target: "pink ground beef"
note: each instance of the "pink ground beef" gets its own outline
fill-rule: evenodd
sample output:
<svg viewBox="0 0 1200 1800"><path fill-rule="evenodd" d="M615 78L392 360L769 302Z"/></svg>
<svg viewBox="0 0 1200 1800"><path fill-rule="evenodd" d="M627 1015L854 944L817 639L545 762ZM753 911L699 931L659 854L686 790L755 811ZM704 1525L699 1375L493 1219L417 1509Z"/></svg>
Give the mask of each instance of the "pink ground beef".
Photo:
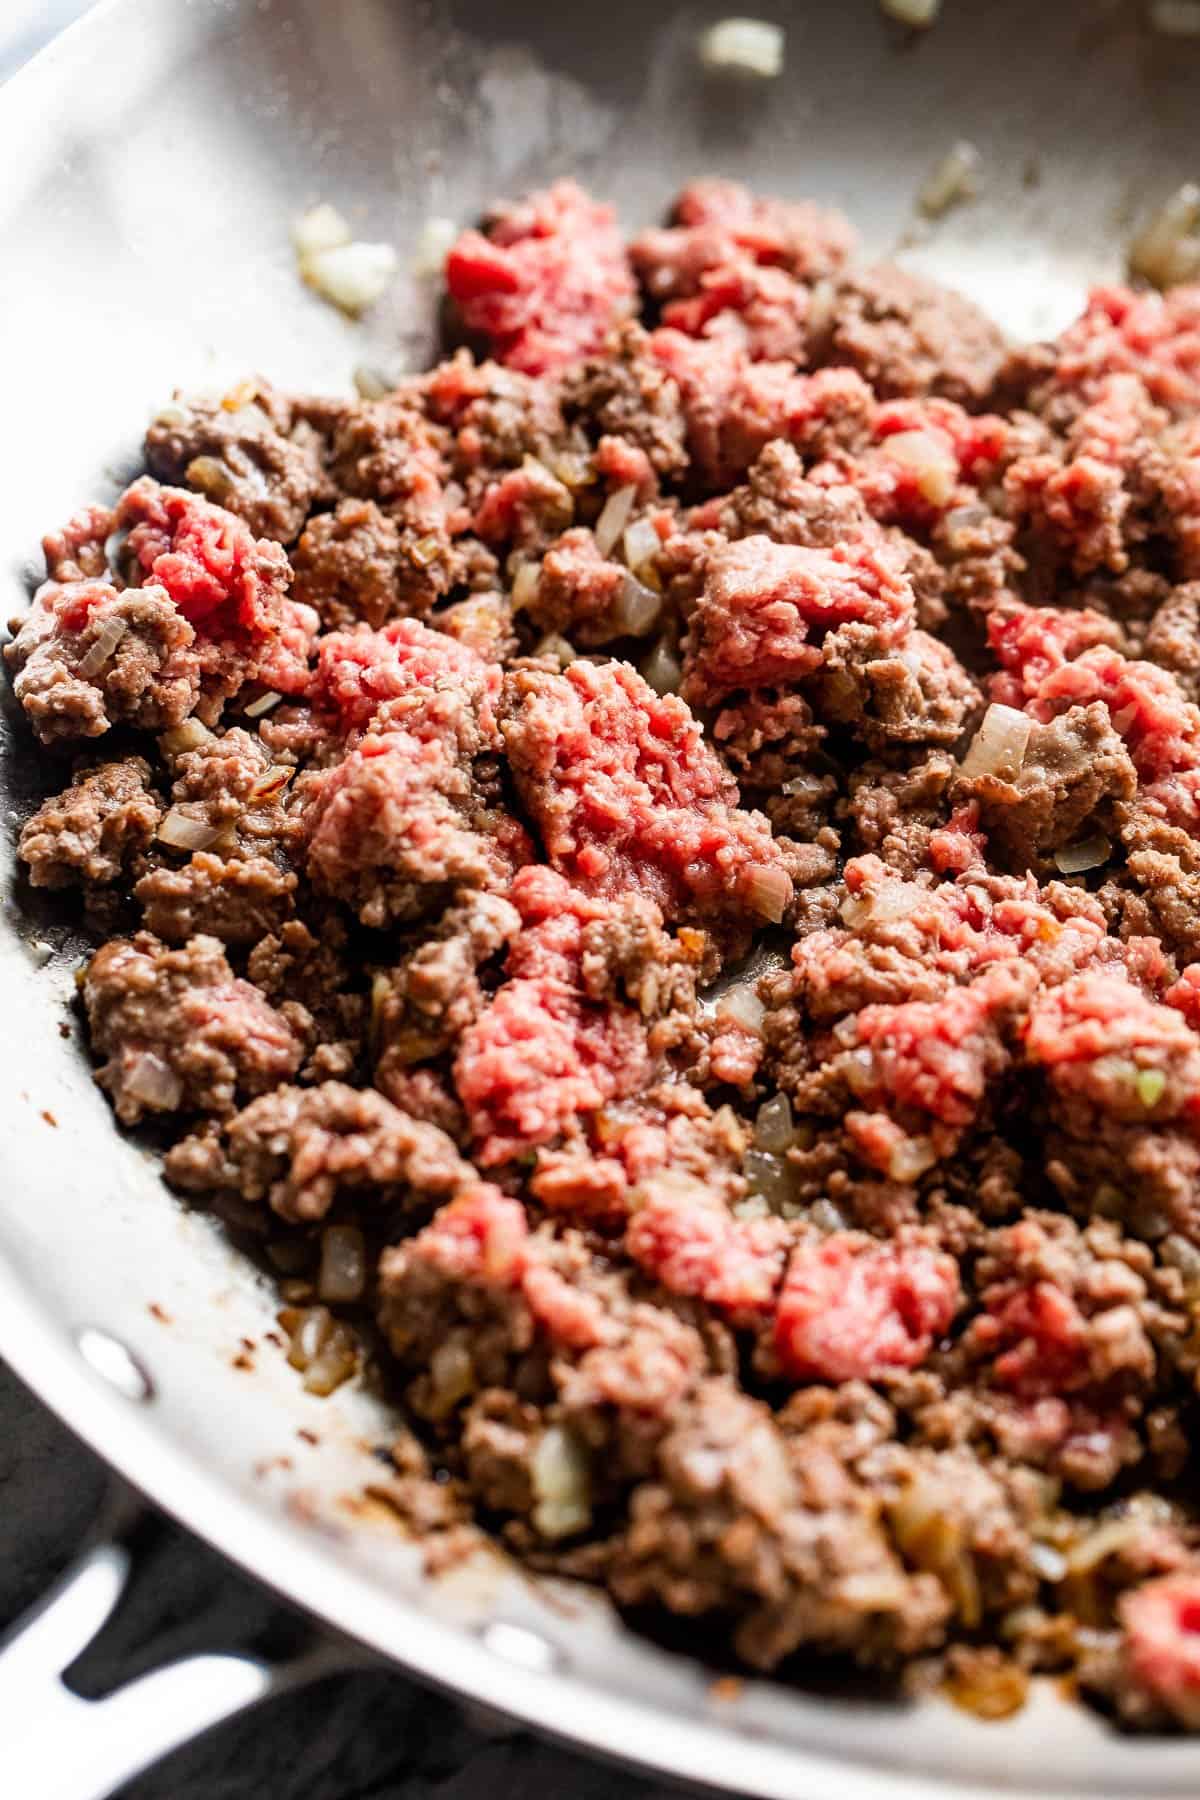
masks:
<svg viewBox="0 0 1200 1800"><path fill-rule="evenodd" d="M260 380L165 407L146 435L149 475L45 536L46 579L6 649L17 699L49 754L17 851L32 887L62 890L99 943L80 984L96 1075L122 1123L152 1122L172 1184L261 1242L288 1279L318 1287L327 1231L360 1233L365 1279L344 1332L377 1314L373 1366L411 1423L388 1491L436 1558L474 1514L536 1568L602 1583L622 1607L677 1614L705 1642L765 1670L798 1651L971 1692L1058 1672L1129 1726L1200 1727L1194 1647L1200 1515L1192 1498L1200 1239L1200 291L1099 290L1056 342L1011 351L970 301L896 267L855 268L851 228L823 207L700 180L626 250L611 211L568 182L500 208L448 258L458 324L485 341L369 400L279 394Z"/></svg>

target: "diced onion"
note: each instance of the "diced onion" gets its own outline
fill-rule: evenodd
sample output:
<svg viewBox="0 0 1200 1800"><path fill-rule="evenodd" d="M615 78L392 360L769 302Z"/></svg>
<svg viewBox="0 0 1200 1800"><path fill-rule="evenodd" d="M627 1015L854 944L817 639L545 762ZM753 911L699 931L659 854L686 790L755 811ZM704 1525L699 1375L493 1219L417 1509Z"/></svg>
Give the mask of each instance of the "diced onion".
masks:
<svg viewBox="0 0 1200 1800"><path fill-rule="evenodd" d="M559 634L551 632L541 639L535 648L534 654L539 657L554 657L562 667L568 666L577 659L577 653L569 641Z"/></svg>
<svg viewBox="0 0 1200 1800"><path fill-rule="evenodd" d="M532 1513L533 1526L543 1538L553 1541L583 1531L591 1521L590 1471L586 1452L575 1434L553 1424L542 1435L531 1459L530 1470L536 1503Z"/></svg>
<svg viewBox="0 0 1200 1800"><path fill-rule="evenodd" d="M894 434L885 440L883 446L886 454L914 472L919 490L929 505L943 507L953 496L958 486L958 471L956 462L950 449L930 434L919 430L910 430Z"/></svg>
<svg viewBox="0 0 1200 1800"><path fill-rule="evenodd" d="M460 1401L472 1392L475 1386L475 1371L470 1351L462 1341L452 1337L437 1347L431 1355L429 1373L432 1393L426 1409L434 1419L446 1417Z"/></svg>
<svg viewBox="0 0 1200 1800"><path fill-rule="evenodd" d="M613 608L613 623L621 635L640 637L652 630L661 616L663 605L662 597L641 583L631 574L626 576Z"/></svg>
<svg viewBox="0 0 1200 1800"><path fill-rule="evenodd" d="M977 148L967 140L959 140L951 148L926 179L918 194L918 205L921 212L928 218L939 218L957 204L974 198L978 190L978 177L981 159Z"/></svg>
<svg viewBox="0 0 1200 1800"><path fill-rule="evenodd" d="M350 1330L335 1320L325 1305L307 1308L287 1310L280 1315L280 1321L289 1334L288 1364L304 1374L303 1385L306 1391L322 1396L328 1395L353 1375L357 1366L356 1340Z"/></svg>
<svg viewBox="0 0 1200 1800"><path fill-rule="evenodd" d="M1135 1544L1145 1535L1146 1523L1142 1518L1126 1516L1104 1521L1086 1535L1081 1542L1067 1552L1066 1562L1071 1575L1086 1574L1111 1555Z"/></svg>
<svg viewBox="0 0 1200 1800"><path fill-rule="evenodd" d="M607 558L626 527L636 496L636 486L628 485L614 491L607 499L594 527L594 538L601 555Z"/></svg>
<svg viewBox="0 0 1200 1800"><path fill-rule="evenodd" d="M192 751L213 738L214 734L197 719L192 718L186 720L177 727L161 735L158 742L164 753L170 756L179 756Z"/></svg>
<svg viewBox="0 0 1200 1800"><path fill-rule="evenodd" d="M590 458L580 452L568 450L548 453L548 463L553 474L569 489L577 489L587 485L592 476L592 466Z"/></svg>
<svg viewBox="0 0 1200 1800"><path fill-rule="evenodd" d="M186 467L185 476L189 485L197 489L209 499L219 504L223 503L233 492L236 478L233 471L223 459L209 455L203 455L192 459Z"/></svg>
<svg viewBox="0 0 1200 1800"><path fill-rule="evenodd" d="M129 629L128 621L123 618L113 618L105 622L95 641L78 664L78 674L86 679L99 671L109 660Z"/></svg>
<svg viewBox="0 0 1200 1800"><path fill-rule="evenodd" d="M847 896L839 909L842 922L851 929L856 930L870 924L884 923L908 916L923 891L912 884L893 878L887 878L877 886Z"/></svg>
<svg viewBox="0 0 1200 1800"><path fill-rule="evenodd" d="M905 1183L913 1182L935 1165L938 1159L936 1151L930 1138L923 1136L901 1138L892 1148L888 1165L888 1172L891 1179Z"/></svg>
<svg viewBox="0 0 1200 1800"><path fill-rule="evenodd" d="M1162 35L1185 38L1200 37L1200 0L1151 0L1148 11L1149 21L1153 30Z"/></svg>
<svg viewBox="0 0 1200 1800"><path fill-rule="evenodd" d="M190 415L188 408L175 399L161 406L154 418L154 424L170 428L179 427L186 423Z"/></svg>
<svg viewBox="0 0 1200 1800"><path fill-rule="evenodd" d="M294 773L294 769L288 765L273 765L269 770L256 779L250 791L249 798L252 803L259 803L280 793L286 788Z"/></svg>
<svg viewBox="0 0 1200 1800"><path fill-rule="evenodd" d="M880 0L881 9L886 15L911 28L926 29L934 24L941 10L941 0Z"/></svg>
<svg viewBox="0 0 1200 1800"><path fill-rule="evenodd" d="M628 566L636 572L653 559L661 548L661 541L657 531L650 520L644 517L635 521L626 528L623 539L623 552Z"/></svg>
<svg viewBox="0 0 1200 1800"><path fill-rule="evenodd" d="M1153 1109L1161 1099L1166 1089L1166 1075L1161 1069L1151 1068L1139 1069L1135 1078L1135 1087L1140 1102L1148 1111Z"/></svg>
<svg viewBox="0 0 1200 1800"><path fill-rule="evenodd" d="M366 1256L364 1235L358 1227L341 1225L327 1227L321 1237L321 1257L317 1279L317 1294L323 1302L333 1304L351 1303L361 1298L366 1282Z"/></svg>
<svg viewBox="0 0 1200 1800"><path fill-rule="evenodd" d="M175 806L167 811L157 830L157 839L173 848L193 852L207 849L215 843L220 834L218 827L184 812L181 807Z"/></svg>
<svg viewBox="0 0 1200 1800"><path fill-rule="evenodd" d="M373 401L381 399L391 392L395 384L384 371L372 365L357 364L352 372L352 379L357 393L362 400Z"/></svg>
<svg viewBox="0 0 1200 1800"><path fill-rule="evenodd" d="M156 1110L171 1110L179 1105L183 1092L182 1081L164 1060L150 1052L141 1052L135 1056L129 1068L124 1074L123 1087L144 1107Z"/></svg>
<svg viewBox="0 0 1200 1800"><path fill-rule="evenodd" d="M523 561L517 570L513 579L512 592L512 606L515 613L533 605L537 596L540 573L540 564L530 561Z"/></svg>
<svg viewBox="0 0 1200 1800"><path fill-rule="evenodd" d="M304 257L301 266L303 277L321 296L351 315L357 315L378 300L395 274L397 266L396 252L390 244L354 241Z"/></svg>
<svg viewBox="0 0 1200 1800"><path fill-rule="evenodd" d="M678 657L666 642L660 640L641 666L641 674L649 686L659 695L677 694L682 681L682 666Z"/></svg>
<svg viewBox="0 0 1200 1800"><path fill-rule="evenodd" d="M1108 861L1112 847L1108 838L1100 833L1074 844L1055 850L1053 859L1060 872L1067 875L1079 873L1099 867Z"/></svg>
<svg viewBox="0 0 1200 1800"><path fill-rule="evenodd" d="M455 220L442 216L432 216L427 218L419 234L410 264L411 272L418 277L436 277L441 275L447 256L458 234L458 228Z"/></svg>
<svg viewBox="0 0 1200 1800"><path fill-rule="evenodd" d="M834 282L826 277L814 284L810 292L808 310L805 322L810 336L821 338L834 322L837 292Z"/></svg>
<svg viewBox="0 0 1200 1800"><path fill-rule="evenodd" d="M1016 709L995 702L988 707L980 726L962 761L962 773L968 777L992 775L1011 782L1020 774L1033 724L1028 716Z"/></svg>
<svg viewBox="0 0 1200 1800"><path fill-rule="evenodd" d="M257 718L263 716L279 703L283 697L280 693L274 690L268 690L244 708L245 715L250 718Z"/></svg>
<svg viewBox="0 0 1200 1800"><path fill-rule="evenodd" d="M294 219L291 231L292 243L298 258L307 259L325 251L347 245L354 234L343 216L329 203L320 203Z"/></svg>
<svg viewBox="0 0 1200 1800"><path fill-rule="evenodd" d="M754 1129L754 1140L759 1149L780 1154L790 1148L796 1137L790 1102L785 1094L777 1094L760 1106L756 1115Z"/></svg>
<svg viewBox="0 0 1200 1800"><path fill-rule="evenodd" d="M772 923L780 924L792 896L792 882L782 868L759 867L749 870L745 882L745 898L752 911L762 918Z"/></svg>
<svg viewBox="0 0 1200 1800"><path fill-rule="evenodd" d="M765 1007L755 991L756 983L732 985L716 1002L717 1017L729 1020L755 1033L759 1033L765 1014Z"/></svg>
<svg viewBox="0 0 1200 1800"><path fill-rule="evenodd" d="M699 59L710 69L735 70L770 79L779 76L783 68L785 33L781 26L761 19L742 17L731 17L719 21L704 32L699 39Z"/></svg>
<svg viewBox="0 0 1200 1800"><path fill-rule="evenodd" d="M1030 1561L1041 1579L1054 1583L1060 1582L1067 1571L1067 1562L1062 1552L1051 1545L1034 1540L1030 1548Z"/></svg>
<svg viewBox="0 0 1200 1800"><path fill-rule="evenodd" d="M1200 236L1196 231L1200 221L1200 186L1189 182L1180 186L1151 218L1134 239L1129 252L1129 267L1132 272L1162 290L1194 278L1200 271Z"/></svg>

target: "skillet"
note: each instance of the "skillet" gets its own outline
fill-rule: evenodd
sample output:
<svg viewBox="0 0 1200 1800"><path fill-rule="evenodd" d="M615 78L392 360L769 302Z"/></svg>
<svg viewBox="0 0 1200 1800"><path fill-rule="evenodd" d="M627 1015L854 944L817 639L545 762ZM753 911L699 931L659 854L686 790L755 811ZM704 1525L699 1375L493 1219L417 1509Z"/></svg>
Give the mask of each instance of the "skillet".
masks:
<svg viewBox="0 0 1200 1800"><path fill-rule="evenodd" d="M1199 41L1155 36L1128 0L948 0L935 30L913 37L883 21L874 0L760 8L788 25L787 65L777 82L733 86L701 75L693 44L719 9L621 0L590 8L479 0L107 0L0 93L0 371L7 426L0 468L0 591L6 616L25 604L40 532L133 472L143 423L175 386L217 388L259 370L283 387L344 390L356 363L424 365L434 346L435 294L405 271L366 326L351 326L298 286L287 237L291 217L318 198L340 205L363 235L410 245L430 214L470 219L492 196L572 173L618 204L629 227L649 221L688 176L709 171L843 206L863 230L868 254L890 252L965 289L1016 335L1048 334L1068 320L1091 281L1117 276L1133 222L1194 170ZM835 1789L848 1799L1193 1795L1197 1752L1185 1742L1123 1740L1046 1686L1014 1721L988 1726L937 1701L906 1707L749 1680L733 1695L700 1662L636 1638L597 1597L529 1579L490 1557L435 1582L395 1531L349 1512L387 1419L366 1394L306 1397L279 1357L261 1353L252 1374L233 1366L241 1337L260 1339L274 1308L271 1292L208 1222L166 1196L147 1149L118 1136L88 1070L70 1003L79 948L51 904L17 884L9 830L0 848L0 1356L136 1489L322 1624L327 1647L283 1667L231 1654L177 1664L98 1704L75 1700L56 1679L117 1600L131 1554L118 1539L97 1538L59 1591L0 1653L0 1788L45 1800L97 1800L185 1736L278 1688L366 1652L571 1742L713 1788L781 1800ZM978 146L984 179L978 200L914 234L913 193L957 137ZM4 690L0 791L11 824L45 783Z"/></svg>

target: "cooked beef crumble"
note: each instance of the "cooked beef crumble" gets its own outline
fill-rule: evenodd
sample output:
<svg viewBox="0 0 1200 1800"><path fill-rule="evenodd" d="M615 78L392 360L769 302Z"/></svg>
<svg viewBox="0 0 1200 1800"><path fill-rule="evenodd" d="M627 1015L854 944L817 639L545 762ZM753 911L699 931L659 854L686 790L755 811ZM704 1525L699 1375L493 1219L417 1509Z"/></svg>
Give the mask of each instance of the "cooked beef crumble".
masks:
<svg viewBox="0 0 1200 1800"><path fill-rule="evenodd" d="M854 233L836 214L703 180L681 194L670 224L622 244L613 213L568 182L499 209L449 253L446 282L475 346L368 403L285 395L250 380L222 400L175 399L149 427L146 476L44 539L47 577L5 654L32 732L70 780L24 824L19 849L34 886L78 890L92 922L127 904L130 935L101 943L79 977L99 1079L123 1125L155 1119L172 1184L264 1237L284 1270L323 1269L321 1295L375 1308L394 1397L425 1440L403 1439L394 1491L418 1493L425 1454L452 1476L453 1506L412 1499L414 1517L461 1521L464 1501L531 1563L602 1582L622 1605L703 1618L756 1668L817 1651L890 1674L939 1666L960 1699L1056 1670L1129 1726L1200 1728L1200 1526L1191 1449L1200 1349L1200 291L1098 291L1058 342L1012 351L972 303L897 268L853 269ZM355 1362L324 1315L326 1386Z"/></svg>

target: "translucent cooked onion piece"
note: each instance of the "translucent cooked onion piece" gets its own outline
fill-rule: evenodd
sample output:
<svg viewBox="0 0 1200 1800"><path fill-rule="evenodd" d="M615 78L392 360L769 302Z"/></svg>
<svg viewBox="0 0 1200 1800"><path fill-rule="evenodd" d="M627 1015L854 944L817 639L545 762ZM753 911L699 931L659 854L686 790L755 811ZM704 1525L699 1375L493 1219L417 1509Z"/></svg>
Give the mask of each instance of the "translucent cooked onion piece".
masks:
<svg viewBox="0 0 1200 1800"><path fill-rule="evenodd" d="M760 918L776 924L781 922L792 895L791 881L785 871L779 868L756 868L749 871L745 884L745 899L750 907Z"/></svg>
<svg viewBox="0 0 1200 1800"><path fill-rule="evenodd" d="M941 0L880 0L880 8L886 15L911 28L926 29L934 24L941 10Z"/></svg>
<svg viewBox="0 0 1200 1800"><path fill-rule="evenodd" d="M760 1032L766 1009L756 993L756 982L732 985L717 1001L716 1010L718 1018L726 1019L756 1033Z"/></svg>
<svg viewBox="0 0 1200 1800"><path fill-rule="evenodd" d="M275 707L283 697L280 693L274 690L268 690L246 706L244 710L247 717L256 719L264 715Z"/></svg>
<svg viewBox="0 0 1200 1800"><path fill-rule="evenodd" d="M577 659L577 652L566 638L556 633L549 633L539 641L535 647L534 654L539 657L550 657L556 660L560 666L565 668Z"/></svg>
<svg viewBox="0 0 1200 1800"><path fill-rule="evenodd" d="M166 1062L152 1052L140 1052L124 1073L124 1087L145 1109L159 1111L171 1111L179 1105L183 1092L182 1082Z"/></svg>
<svg viewBox="0 0 1200 1800"><path fill-rule="evenodd" d="M410 265L411 271L415 276L423 278L441 276L447 255L458 234L458 226L454 220L443 216L430 216L425 222L418 237Z"/></svg>
<svg viewBox="0 0 1200 1800"><path fill-rule="evenodd" d="M350 226L336 208L327 203L319 203L296 218L291 229L292 241L297 257L303 260L322 252L348 244L353 236Z"/></svg>
<svg viewBox="0 0 1200 1800"><path fill-rule="evenodd" d="M356 316L378 300L394 276L397 266L396 251L387 243L354 241L307 256L301 262L301 272L305 280L324 298L348 314Z"/></svg>
<svg viewBox="0 0 1200 1800"><path fill-rule="evenodd" d="M635 485L628 485L614 491L607 499L594 528L594 538L601 555L607 558L624 531L629 519L637 492Z"/></svg>
<svg viewBox="0 0 1200 1800"><path fill-rule="evenodd" d="M129 629L127 621L121 617L106 621L96 639L78 665L78 674L85 678L90 678L106 665Z"/></svg>
<svg viewBox="0 0 1200 1800"><path fill-rule="evenodd" d="M661 547L661 541L655 527L648 518L641 518L630 524L624 532L623 547L625 562L637 574L656 556Z"/></svg>
<svg viewBox="0 0 1200 1800"><path fill-rule="evenodd" d="M1129 252L1129 270L1161 290L1194 279L1200 271L1200 186L1189 182L1180 186L1156 212L1133 240Z"/></svg>
<svg viewBox="0 0 1200 1800"><path fill-rule="evenodd" d="M364 1236L359 1228L347 1224L327 1227L321 1236L321 1257L317 1281L317 1292L320 1300L329 1304L347 1304L361 1299L366 1283L366 1253Z"/></svg>
<svg viewBox="0 0 1200 1800"><path fill-rule="evenodd" d="M660 640L641 666L640 672L649 686L659 695L677 694L682 681L682 665L677 653L664 641Z"/></svg>
<svg viewBox="0 0 1200 1800"><path fill-rule="evenodd" d="M302 1374L305 1391L325 1397L355 1374L358 1362L357 1340L351 1330L337 1321L324 1305L297 1309L287 1309L279 1315L279 1321L289 1335L288 1364Z"/></svg>
<svg viewBox="0 0 1200 1800"><path fill-rule="evenodd" d="M208 849L216 842L220 834L219 828L186 812L179 806L173 806L164 816L157 830L158 839L170 847L190 852L194 852Z"/></svg>
<svg viewBox="0 0 1200 1800"><path fill-rule="evenodd" d="M533 1526L543 1538L552 1541L573 1535L585 1529L591 1521L591 1494L590 1471L586 1451L574 1434L553 1424L544 1432L532 1457L530 1470L536 1502L532 1515Z"/></svg>
<svg viewBox="0 0 1200 1800"><path fill-rule="evenodd" d="M1104 865L1110 857L1112 848L1110 840L1102 834L1096 834L1075 844L1062 847L1054 852L1053 861L1062 874L1069 875L1084 872Z"/></svg>
<svg viewBox="0 0 1200 1800"><path fill-rule="evenodd" d="M921 495L932 507L944 507L953 496L958 486L958 469L952 454L939 440L920 430L899 432L885 439L883 448L888 455L913 471Z"/></svg>
<svg viewBox="0 0 1200 1800"><path fill-rule="evenodd" d="M1022 769L1033 722L1021 711L995 702L988 707L980 726L962 761L962 773L969 778L984 775L991 775L1007 781L1015 780Z"/></svg>
<svg viewBox="0 0 1200 1800"><path fill-rule="evenodd" d="M777 77L782 72L786 34L781 26L761 19L742 17L731 17L719 21L704 32L699 39L699 58L708 69L738 71L768 79Z"/></svg>
<svg viewBox="0 0 1200 1800"><path fill-rule="evenodd" d="M927 218L939 218L954 206L973 199L978 191L978 181L981 159L977 148L967 140L958 140L931 172L918 194L918 208Z"/></svg>
<svg viewBox="0 0 1200 1800"><path fill-rule="evenodd" d="M782 1154L797 1140L790 1102L786 1094L777 1094L760 1106L755 1119L754 1142L759 1149L776 1154Z"/></svg>
<svg viewBox="0 0 1200 1800"><path fill-rule="evenodd" d="M619 634L637 637L645 636L655 627L662 613L663 601L661 596L629 574L625 579L613 609L613 622Z"/></svg>
<svg viewBox="0 0 1200 1800"><path fill-rule="evenodd" d="M188 753L214 738L214 734L197 719L191 718L169 731L162 734L157 742L165 755L174 757Z"/></svg>
<svg viewBox="0 0 1200 1800"><path fill-rule="evenodd" d="M536 601L540 574L540 564L530 561L523 561L517 569L513 579L511 598L514 613L529 607Z"/></svg>

